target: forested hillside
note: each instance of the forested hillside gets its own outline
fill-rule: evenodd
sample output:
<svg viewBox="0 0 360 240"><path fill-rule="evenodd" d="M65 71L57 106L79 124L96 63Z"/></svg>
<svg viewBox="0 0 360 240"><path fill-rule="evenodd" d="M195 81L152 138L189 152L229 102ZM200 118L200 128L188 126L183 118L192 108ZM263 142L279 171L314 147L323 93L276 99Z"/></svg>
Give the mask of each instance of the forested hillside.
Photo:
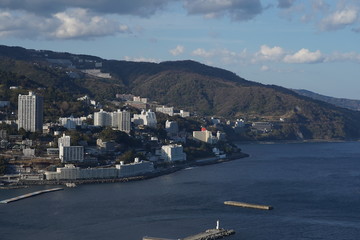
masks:
<svg viewBox="0 0 360 240"><path fill-rule="evenodd" d="M116 93L130 93L148 98L161 104L172 106L188 110L202 116L215 116L230 119L242 118L253 121L268 121L279 122L278 128L273 132L271 137L277 139L347 139L360 138L360 113L336 107L330 104L299 95L293 91L277 86L264 85L246 80L229 71L204 65L193 61L185 61L154 63L143 63L123 61L107 60L92 56L30 50L0 46L0 64L1 98L15 101L18 93L32 88L42 92L45 98L47 109L45 113L47 117L52 119L62 114L70 114L75 111L84 112L80 104L75 101L77 97L87 94L99 101L109 101L114 99ZM109 79L94 77L83 73L79 70L95 67L94 63L99 63L97 68L103 72L112 75ZM53 59L70 62L72 66L61 64L55 64L48 59ZM10 85L22 87L15 91L8 90ZM70 72L76 74L76 78L72 76Z"/></svg>

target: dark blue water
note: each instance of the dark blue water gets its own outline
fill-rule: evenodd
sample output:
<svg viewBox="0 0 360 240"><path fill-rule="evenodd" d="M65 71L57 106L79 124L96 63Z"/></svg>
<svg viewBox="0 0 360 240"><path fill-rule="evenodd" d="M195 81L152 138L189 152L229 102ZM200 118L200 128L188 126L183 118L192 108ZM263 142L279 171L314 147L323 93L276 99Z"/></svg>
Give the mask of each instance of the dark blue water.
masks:
<svg viewBox="0 0 360 240"><path fill-rule="evenodd" d="M0 240L30 239L98 239L141 240L144 235L168 238L181 238L215 227L216 220L220 219L222 227L235 229L237 234L226 239L230 240L241 239L247 240L316 239L333 240L360 239L360 142L343 143L265 144L241 145L243 151L249 153L251 157L221 164L194 168L149 180L136 182L98 185L84 185L27 199L9 204L0 205ZM270 205L274 206L274 210L268 211L227 206L222 203L227 200L231 200ZM11 197L45 187L33 187L28 189L0 190L0 199Z"/></svg>

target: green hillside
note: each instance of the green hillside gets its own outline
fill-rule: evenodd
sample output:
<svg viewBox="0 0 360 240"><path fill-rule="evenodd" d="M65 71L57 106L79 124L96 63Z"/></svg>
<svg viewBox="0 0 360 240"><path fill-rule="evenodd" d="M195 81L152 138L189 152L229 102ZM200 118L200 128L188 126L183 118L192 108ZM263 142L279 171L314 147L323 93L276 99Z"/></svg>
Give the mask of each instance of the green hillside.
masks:
<svg viewBox="0 0 360 240"><path fill-rule="evenodd" d="M30 50L0 46L0 74L2 98L11 97L15 99L16 95L8 90L9 85L23 86L23 89L43 88L48 110L45 114L51 115L51 119L55 118L57 114L68 114L72 111L81 111L81 107L76 105L76 97L87 94L100 101L114 100L116 93L130 93L148 98L161 104L172 106L194 112L201 116L215 116L229 119L244 118L249 121L271 121L277 124L277 128L266 137L270 139L349 139L360 138L360 112L343 109L324 102L314 100L281 87L260 84L246 80L229 71L204 65L193 61L185 61L154 63L143 63L123 61L107 60L92 56ZM81 73L81 69L94 67L95 62L101 63L99 69L103 72L111 74L111 79L97 78ZM71 67L59 64L53 64L48 58L65 60L72 63ZM58 103L68 102L72 107L65 110L60 108ZM73 78L68 75L69 71L76 73L79 77Z"/></svg>

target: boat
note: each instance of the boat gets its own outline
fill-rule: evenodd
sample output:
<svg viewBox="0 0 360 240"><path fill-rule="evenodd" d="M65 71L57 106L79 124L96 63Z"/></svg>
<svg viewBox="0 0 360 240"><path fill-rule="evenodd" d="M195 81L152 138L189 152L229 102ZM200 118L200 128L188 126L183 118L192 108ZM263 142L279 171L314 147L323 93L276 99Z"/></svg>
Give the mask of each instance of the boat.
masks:
<svg viewBox="0 0 360 240"><path fill-rule="evenodd" d="M66 187L72 188L70 187L76 187L76 185L77 184L73 183L67 182L69 183L65 183Z"/></svg>

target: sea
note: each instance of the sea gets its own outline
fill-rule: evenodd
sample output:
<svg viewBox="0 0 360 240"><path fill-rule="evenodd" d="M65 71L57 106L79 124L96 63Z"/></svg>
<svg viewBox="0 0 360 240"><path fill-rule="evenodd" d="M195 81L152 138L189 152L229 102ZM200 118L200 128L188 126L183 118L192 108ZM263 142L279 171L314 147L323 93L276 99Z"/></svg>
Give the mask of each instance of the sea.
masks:
<svg viewBox="0 0 360 240"><path fill-rule="evenodd" d="M311 239L322 240L360 240L360 142L348 142L324 143L289 143L239 144L243 151L251 155L250 157L213 165L189 168L170 174L147 180L121 183L80 185L74 188L66 188L62 191L49 193L7 204L0 204L0 240L7 240L65 240L140 240L145 236L174 239L180 239L215 227L216 221L220 220L220 227L235 230L236 234L224 239L235 240L306 240ZM55 186L34 186L25 189L0 190L0 200L26 193ZM229 200L273 206L272 211L244 208L224 205L224 201Z"/></svg>

